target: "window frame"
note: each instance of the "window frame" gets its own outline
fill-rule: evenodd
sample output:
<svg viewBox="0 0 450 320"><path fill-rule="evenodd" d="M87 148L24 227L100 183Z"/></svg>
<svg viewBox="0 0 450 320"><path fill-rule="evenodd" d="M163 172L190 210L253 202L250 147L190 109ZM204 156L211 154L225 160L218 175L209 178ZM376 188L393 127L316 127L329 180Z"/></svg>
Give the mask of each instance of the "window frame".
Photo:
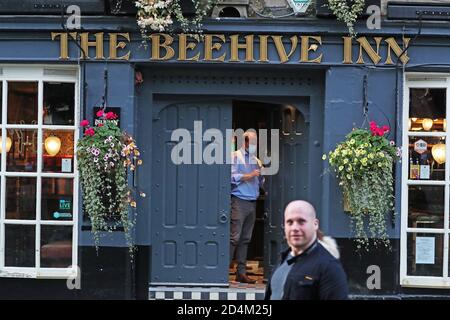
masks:
<svg viewBox="0 0 450 320"><path fill-rule="evenodd" d="M409 131L408 125L409 115L410 89L421 88L433 88L446 90L446 121L450 124L450 74L436 73L406 73L403 78L404 87L403 94L402 144L402 168L401 191L401 227L400 250L400 284L402 287L445 288L450 288L449 265L449 199L450 177L450 165L445 165L445 179L441 181L437 180L409 180L409 137L413 136L418 137L446 137L446 154L448 159L450 152L450 128L445 132L425 132ZM409 233L444 234L443 253L443 272L442 277L428 276L413 276L407 275L407 237ZM443 228L412 228L408 227L409 193L409 185L423 185L444 186L444 224Z"/></svg>
<svg viewBox="0 0 450 320"><path fill-rule="evenodd" d="M0 211L0 277L30 278L45 279L64 279L77 277L79 272L78 263L78 232L79 210L79 179L77 169L76 146L79 135L80 85L80 74L78 66L32 65L0 65L0 82L2 86L2 97L0 97L0 103L2 115L1 130L1 136L5 137L8 129L34 129L38 131L37 148L37 167L36 172L6 172L6 139L2 139L2 153L0 171L1 186ZM42 178L73 178L73 218L69 221L57 221L41 220ZM34 125L7 124L7 102L8 96L7 83L15 81L38 82L38 124ZM72 265L66 268L46 268L40 267L41 259L41 225L72 226ZM43 125L44 82L74 83L74 125ZM43 172L43 136L44 130L65 130L72 131L74 135L74 142L73 173L65 173ZM16 220L6 219L6 180L7 176L20 177L36 177L36 220ZM5 267L5 224L14 224L23 225L28 224L35 225L35 267Z"/></svg>

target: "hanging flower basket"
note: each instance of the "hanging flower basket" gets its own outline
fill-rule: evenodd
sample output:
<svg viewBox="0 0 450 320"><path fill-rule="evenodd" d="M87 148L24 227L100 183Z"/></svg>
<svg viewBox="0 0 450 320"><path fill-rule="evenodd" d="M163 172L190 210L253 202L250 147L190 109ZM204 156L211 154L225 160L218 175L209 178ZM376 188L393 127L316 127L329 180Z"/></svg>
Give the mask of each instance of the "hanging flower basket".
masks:
<svg viewBox="0 0 450 320"><path fill-rule="evenodd" d="M356 243L358 249L368 249L368 231L376 244L380 243L390 248L390 242L387 234L386 215L394 210L393 167L400 154L393 141L389 141L384 135L389 132L389 127L385 126L381 128L374 122L370 122L370 130L362 129L355 129L347 135L345 140L339 144L328 156L324 155L323 160L328 159L330 165L334 170L341 186L349 215L351 219Z"/></svg>
<svg viewBox="0 0 450 320"><path fill-rule="evenodd" d="M84 129L84 136L77 142L77 160L83 194L84 209L90 219L95 245L98 250L100 236L100 232L105 231L111 232L119 227L123 228L130 253L133 253L133 243L131 233L134 222L129 213L129 207L136 208L136 203L133 197L135 193L134 189L128 185L128 171L134 171L142 162L139 151L133 138L119 128L116 121L117 115L112 112L106 112L99 110L96 116L104 120L95 127L91 127L88 120L83 120L80 124ZM142 192L140 196L146 196Z"/></svg>
<svg viewBox="0 0 450 320"><path fill-rule="evenodd" d="M170 31L175 21L179 23L183 33L196 34L202 33L202 23L204 18L208 16L218 0L136 0L135 4L138 10L137 15L137 22L144 40L148 38L148 34L155 32L165 32Z"/></svg>
<svg viewBox="0 0 450 320"><path fill-rule="evenodd" d="M337 20L345 23L348 29L349 33L352 37L357 36L355 31L354 26L358 17L362 14L365 7L365 0L347 0L349 1L341 0L328 0L328 6L335 16L336 16Z"/></svg>

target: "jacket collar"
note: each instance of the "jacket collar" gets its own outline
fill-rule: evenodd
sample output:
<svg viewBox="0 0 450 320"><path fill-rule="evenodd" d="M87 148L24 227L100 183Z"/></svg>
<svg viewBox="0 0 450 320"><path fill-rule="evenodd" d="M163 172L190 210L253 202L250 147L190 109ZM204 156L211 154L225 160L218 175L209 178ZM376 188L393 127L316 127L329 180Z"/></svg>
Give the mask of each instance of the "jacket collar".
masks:
<svg viewBox="0 0 450 320"><path fill-rule="evenodd" d="M299 257L305 256L310 254L317 248L318 244L318 240L316 237L316 240L305 250L299 255L288 258L287 262L289 265L296 262ZM288 256L291 251L291 249L289 248L287 249L281 253L281 261L284 261Z"/></svg>

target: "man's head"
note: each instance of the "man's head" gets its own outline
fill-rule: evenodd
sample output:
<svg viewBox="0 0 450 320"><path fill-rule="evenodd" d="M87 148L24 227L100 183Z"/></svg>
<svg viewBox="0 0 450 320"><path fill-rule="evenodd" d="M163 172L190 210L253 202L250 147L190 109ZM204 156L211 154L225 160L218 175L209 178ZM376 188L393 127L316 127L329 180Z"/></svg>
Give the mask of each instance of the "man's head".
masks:
<svg viewBox="0 0 450 320"><path fill-rule="evenodd" d="M300 200L296 200L289 203L286 208L284 218L285 236L293 254L296 255L301 253L306 249L316 240L319 224L314 207L308 202Z"/></svg>
<svg viewBox="0 0 450 320"><path fill-rule="evenodd" d="M257 153L256 152L257 146L257 134L253 131L247 131L244 133L245 145L245 150L250 153L253 154Z"/></svg>

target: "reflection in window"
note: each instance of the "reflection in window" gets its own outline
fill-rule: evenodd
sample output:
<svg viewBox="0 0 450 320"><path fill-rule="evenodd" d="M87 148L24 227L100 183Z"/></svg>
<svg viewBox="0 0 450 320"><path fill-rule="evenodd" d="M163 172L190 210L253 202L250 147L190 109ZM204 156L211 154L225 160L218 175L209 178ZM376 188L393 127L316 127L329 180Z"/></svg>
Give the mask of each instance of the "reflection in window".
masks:
<svg viewBox="0 0 450 320"><path fill-rule="evenodd" d="M42 220L53 220L57 221L62 220L72 220L73 216L73 179L59 178L42 178L42 197L41 204L42 208L41 213Z"/></svg>
<svg viewBox="0 0 450 320"><path fill-rule="evenodd" d="M37 167L37 130L17 129L8 129L8 133L12 138L12 143L10 151L7 154L7 171L14 172L35 172Z"/></svg>
<svg viewBox="0 0 450 320"><path fill-rule="evenodd" d="M58 130L43 130L43 172L54 172L69 173L73 172L74 144L74 131Z"/></svg>
<svg viewBox="0 0 450 320"><path fill-rule="evenodd" d="M410 91L409 125L409 131L446 131L446 89L412 88Z"/></svg>
<svg viewBox="0 0 450 320"><path fill-rule="evenodd" d="M409 233L407 237L407 250L408 254L407 261L407 275L416 276L430 276L443 277L443 235L441 234Z"/></svg>
<svg viewBox="0 0 450 320"><path fill-rule="evenodd" d="M72 226L51 226L41 225L41 267L51 267L56 268L58 267L62 268L69 267L72 263Z"/></svg>
<svg viewBox="0 0 450 320"><path fill-rule="evenodd" d="M6 219L15 219L34 220L36 216L36 177L6 177Z"/></svg>
<svg viewBox="0 0 450 320"><path fill-rule="evenodd" d="M45 82L44 84L43 125L74 125L74 116L75 94L75 83L70 83Z"/></svg>
<svg viewBox="0 0 450 320"><path fill-rule="evenodd" d="M408 195L409 199L408 220L408 227L415 228L444 228L444 186L426 186L410 185Z"/></svg>
<svg viewBox="0 0 450 320"><path fill-rule="evenodd" d="M8 82L8 124L37 124L38 104L38 82Z"/></svg>
<svg viewBox="0 0 450 320"><path fill-rule="evenodd" d="M5 224L5 266L10 267L35 267L35 225L11 225Z"/></svg>
<svg viewBox="0 0 450 320"><path fill-rule="evenodd" d="M409 179L414 180L445 180L445 137L413 137L415 136L409 138Z"/></svg>

